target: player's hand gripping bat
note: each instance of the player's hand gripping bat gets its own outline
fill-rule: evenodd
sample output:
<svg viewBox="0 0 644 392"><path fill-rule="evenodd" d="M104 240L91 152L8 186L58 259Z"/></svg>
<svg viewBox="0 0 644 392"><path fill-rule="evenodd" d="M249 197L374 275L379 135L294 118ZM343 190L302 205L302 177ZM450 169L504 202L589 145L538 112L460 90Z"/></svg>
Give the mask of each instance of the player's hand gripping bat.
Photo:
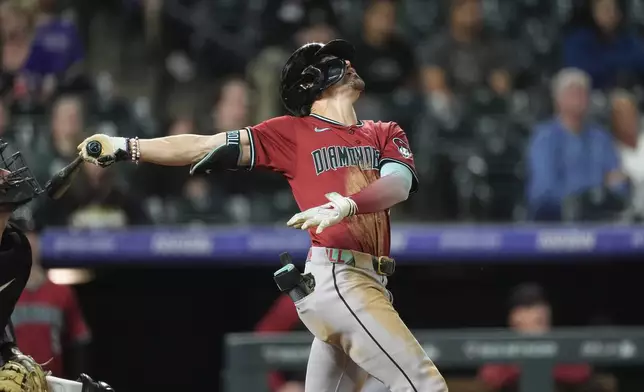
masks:
<svg viewBox="0 0 644 392"><path fill-rule="evenodd" d="M69 188L74 178L80 169L81 164L85 160L79 155L75 160L62 169L53 177L49 180L45 186L46 191L48 196L54 200L59 200ZM97 141L90 141L86 146L86 151L89 156L96 158L100 156L102 149L101 143Z"/></svg>

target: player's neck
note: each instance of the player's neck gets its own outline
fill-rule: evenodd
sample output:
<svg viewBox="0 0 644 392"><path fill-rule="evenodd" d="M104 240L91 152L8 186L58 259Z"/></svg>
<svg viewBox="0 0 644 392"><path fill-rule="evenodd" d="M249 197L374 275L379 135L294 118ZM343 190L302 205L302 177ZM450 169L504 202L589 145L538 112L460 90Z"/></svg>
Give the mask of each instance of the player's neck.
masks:
<svg viewBox="0 0 644 392"><path fill-rule="evenodd" d="M315 114L345 125L354 125L358 123L355 111L351 103L333 99L324 99L315 102L311 109L311 114Z"/></svg>

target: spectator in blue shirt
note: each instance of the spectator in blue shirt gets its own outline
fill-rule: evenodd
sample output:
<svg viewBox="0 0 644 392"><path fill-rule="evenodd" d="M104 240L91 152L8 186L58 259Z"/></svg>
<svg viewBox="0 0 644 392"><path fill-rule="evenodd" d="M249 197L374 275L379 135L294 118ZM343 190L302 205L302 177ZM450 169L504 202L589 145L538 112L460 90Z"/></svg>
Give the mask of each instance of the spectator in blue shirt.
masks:
<svg viewBox="0 0 644 392"><path fill-rule="evenodd" d="M537 125L529 144L528 159L528 202L532 218L538 220L561 220L561 207L567 197L580 195L592 189L601 189L624 195L627 189L627 179L620 169L620 161L609 133L600 126L587 121L586 116L588 106L590 81L588 75L579 69L564 69L553 78L552 93L556 108L556 114L553 119Z"/></svg>
<svg viewBox="0 0 644 392"><path fill-rule="evenodd" d="M72 22L50 14L40 13L36 2L22 2L18 0L9 0L0 6L0 24L2 28L3 41L2 66L3 79L10 81L2 90L10 91L13 99L20 101L30 100L44 102L62 87L68 87L80 78L84 56L82 45L75 26Z"/></svg>
<svg viewBox="0 0 644 392"><path fill-rule="evenodd" d="M582 69L590 75L594 88L603 89L635 82L641 82L644 74L644 42L634 33L630 31L624 26L618 0L591 0L591 17L586 26L574 30L564 38L563 49L563 62L565 67L574 67Z"/></svg>

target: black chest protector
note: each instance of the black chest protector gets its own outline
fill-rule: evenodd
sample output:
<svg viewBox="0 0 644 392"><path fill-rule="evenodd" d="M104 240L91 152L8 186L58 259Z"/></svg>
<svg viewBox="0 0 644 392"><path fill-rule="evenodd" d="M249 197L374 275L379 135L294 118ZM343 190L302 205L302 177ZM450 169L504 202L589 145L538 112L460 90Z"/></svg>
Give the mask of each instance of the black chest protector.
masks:
<svg viewBox="0 0 644 392"><path fill-rule="evenodd" d="M23 232L10 223L2 234L2 240L0 243L0 271L4 263L22 263L30 265L31 267L32 257L31 247L27 238Z"/></svg>

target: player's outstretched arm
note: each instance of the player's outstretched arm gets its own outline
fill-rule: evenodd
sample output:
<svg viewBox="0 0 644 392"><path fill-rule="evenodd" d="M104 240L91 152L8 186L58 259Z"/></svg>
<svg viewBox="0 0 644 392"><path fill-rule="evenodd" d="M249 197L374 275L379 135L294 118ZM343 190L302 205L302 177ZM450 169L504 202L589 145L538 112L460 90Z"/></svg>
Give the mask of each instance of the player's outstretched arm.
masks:
<svg viewBox="0 0 644 392"><path fill-rule="evenodd" d="M197 164L205 158L217 151L224 156L219 155L215 158L229 159L234 158L237 162L232 162L231 166L237 165L244 166L250 159L250 142L248 132L240 131L231 131L210 135L198 135L194 134L178 135L149 139L114 137L102 134L95 134L84 140L78 147L79 153L85 161L105 167L119 161L138 161L167 166L184 166ZM97 156L90 156L86 146L93 141L100 143L101 151Z"/></svg>

